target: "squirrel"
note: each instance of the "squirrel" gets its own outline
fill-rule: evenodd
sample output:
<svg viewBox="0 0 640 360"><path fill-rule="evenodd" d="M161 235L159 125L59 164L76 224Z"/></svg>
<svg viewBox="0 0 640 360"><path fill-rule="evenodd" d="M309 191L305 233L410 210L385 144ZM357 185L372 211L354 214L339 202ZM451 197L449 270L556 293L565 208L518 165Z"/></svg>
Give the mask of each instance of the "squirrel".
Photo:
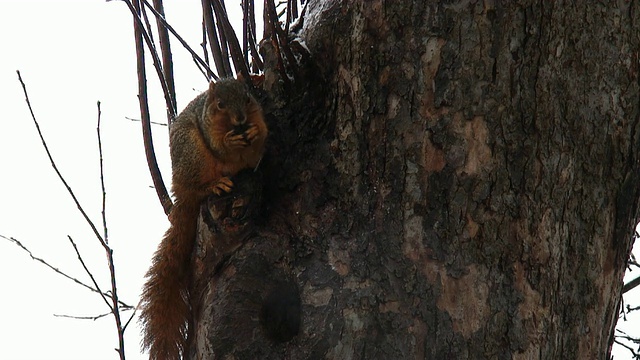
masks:
<svg viewBox="0 0 640 360"><path fill-rule="evenodd" d="M233 187L232 177L245 168L256 168L261 160L268 131L262 112L262 108L240 80L225 79L210 83L209 90L194 99L175 119L170 130L170 151L172 167L172 191L175 198L175 203L169 215L170 226L153 257L151 266L146 275L147 279L142 291L140 321L143 331L142 348L149 351L150 360L177 360L185 356L192 318L189 290L191 279L191 259L196 237L197 223L201 202L212 194L220 195L231 191Z"/></svg>

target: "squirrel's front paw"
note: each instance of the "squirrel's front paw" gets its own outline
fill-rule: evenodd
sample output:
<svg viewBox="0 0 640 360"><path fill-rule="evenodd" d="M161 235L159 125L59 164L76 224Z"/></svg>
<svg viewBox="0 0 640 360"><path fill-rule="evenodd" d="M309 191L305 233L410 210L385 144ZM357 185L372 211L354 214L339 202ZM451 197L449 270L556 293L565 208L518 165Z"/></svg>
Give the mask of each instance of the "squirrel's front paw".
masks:
<svg viewBox="0 0 640 360"><path fill-rule="evenodd" d="M223 193L227 193L231 191L233 186L233 182L227 177L222 177L222 178L217 181L217 182L212 188L213 193L214 193L219 196Z"/></svg>
<svg viewBox="0 0 640 360"><path fill-rule="evenodd" d="M237 148L242 148L247 146L248 142L244 134L238 134L234 131L230 131L225 134L225 136L224 140L227 147L232 149Z"/></svg>
<svg viewBox="0 0 640 360"><path fill-rule="evenodd" d="M254 124L251 124L249 128L244 132L244 136L246 140L248 143L252 143L258 136L260 132L259 128Z"/></svg>

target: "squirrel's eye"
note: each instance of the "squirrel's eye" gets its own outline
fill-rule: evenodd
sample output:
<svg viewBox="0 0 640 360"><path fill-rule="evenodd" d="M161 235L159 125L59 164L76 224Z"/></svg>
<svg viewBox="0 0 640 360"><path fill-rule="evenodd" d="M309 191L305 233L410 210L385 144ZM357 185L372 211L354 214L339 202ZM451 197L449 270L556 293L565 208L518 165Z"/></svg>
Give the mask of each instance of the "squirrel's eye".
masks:
<svg viewBox="0 0 640 360"><path fill-rule="evenodd" d="M218 101L217 105L218 109L222 109L221 110L225 108L225 104L221 101Z"/></svg>
<svg viewBox="0 0 640 360"><path fill-rule="evenodd" d="M251 99L252 98L248 97L246 99L246 103L249 104Z"/></svg>

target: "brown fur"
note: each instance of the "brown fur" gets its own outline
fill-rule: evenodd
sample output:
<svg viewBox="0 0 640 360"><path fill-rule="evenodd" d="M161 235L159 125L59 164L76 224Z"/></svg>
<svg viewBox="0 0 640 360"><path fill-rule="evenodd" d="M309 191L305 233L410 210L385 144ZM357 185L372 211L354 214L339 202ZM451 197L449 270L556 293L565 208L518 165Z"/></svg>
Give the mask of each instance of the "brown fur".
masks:
<svg viewBox="0 0 640 360"><path fill-rule="evenodd" d="M255 168L263 155L267 129L260 106L246 90L241 82L231 79L211 83L209 90L192 101L174 121L170 133L170 146L172 159L174 206L169 217L171 224L153 258L142 293L140 321L144 331L143 348L149 350L150 360L176 360L185 355L187 335L191 321L191 307L189 301L190 265L196 234L197 219L201 202L212 193L219 194L231 191L233 184L229 178L246 168Z"/></svg>

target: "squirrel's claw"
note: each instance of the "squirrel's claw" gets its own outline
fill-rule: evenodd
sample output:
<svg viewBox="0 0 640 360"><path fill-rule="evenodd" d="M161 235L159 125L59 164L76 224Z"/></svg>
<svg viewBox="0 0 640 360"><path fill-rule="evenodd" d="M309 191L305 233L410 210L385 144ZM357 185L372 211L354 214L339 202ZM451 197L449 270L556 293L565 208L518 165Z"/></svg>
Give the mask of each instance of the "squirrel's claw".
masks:
<svg viewBox="0 0 640 360"><path fill-rule="evenodd" d="M225 134L224 142L225 141L226 146L232 149L245 147L249 145L249 142L245 138L244 134L237 134L233 131L230 131Z"/></svg>
<svg viewBox="0 0 640 360"><path fill-rule="evenodd" d="M217 181L217 182L212 188L213 193L219 196L223 193L227 193L231 191L233 186L233 182L227 177L222 177L222 178Z"/></svg>
<svg viewBox="0 0 640 360"><path fill-rule="evenodd" d="M252 143L258 136L260 131L258 127L254 124L251 124L249 128L244 132L244 136L246 140L248 143Z"/></svg>

